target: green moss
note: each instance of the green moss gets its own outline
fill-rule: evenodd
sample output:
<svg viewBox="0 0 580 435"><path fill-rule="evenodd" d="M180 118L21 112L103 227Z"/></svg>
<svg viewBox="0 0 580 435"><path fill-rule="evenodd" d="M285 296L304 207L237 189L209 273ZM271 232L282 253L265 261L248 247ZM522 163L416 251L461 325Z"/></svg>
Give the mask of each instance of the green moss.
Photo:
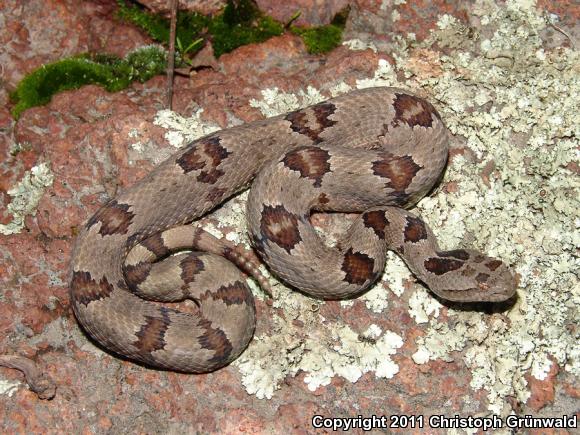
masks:
<svg viewBox="0 0 580 435"><path fill-rule="evenodd" d="M263 42L273 36L277 36L282 34L284 30L282 24L269 17L262 14L252 0L242 0L235 2L229 0L227 5L223 13L215 17L210 24L209 31L213 38L213 44L214 52L217 57L224 53L231 52L236 48L246 44Z"/></svg>
<svg viewBox="0 0 580 435"><path fill-rule="evenodd" d="M177 11L176 37L179 41L178 47L191 47L193 42L200 38L211 39L215 56L230 52L240 46L252 43L263 42L271 37L282 34L284 30L283 25L273 19L262 14L252 0L242 0L235 2L230 0L222 13L214 17L207 17L197 13ZM156 41L167 44L169 40L169 20L150 13L136 6L130 6L123 0L118 0L119 7L118 16L123 19L136 25L146 32ZM197 52L204 44L194 45L189 54ZM186 53L182 52L180 57L184 58Z"/></svg>
<svg viewBox="0 0 580 435"><path fill-rule="evenodd" d="M12 110L12 115L17 119L24 110L32 107L47 104L54 94L66 90L75 89L87 84L97 84L112 92L118 91L127 87L132 81L137 80L143 82L164 71L166 63L166 54L161 48L150 46L132 51L123 59L111 55L103 54L93 55L85 54L60 60L40 67L21 80L14 92L11 93L11 99L15 104Z"/></svg>
<svg viewBox="0 0 580 435"><path fill-rule="evenodd" d="M223 16L219 16L214 19L209 28L213 38L212 42L215 55L218 57L222 54L230 52L243 45L262 42L274 36L282 35L284 29L280 23L269 17L263 16L257 19L252 25L247 25L242 23L231 25L223 20Z"/></svg>
<svg viewBox="0 0 580 435"><path fill-rule="evenodd" d="M229 0L223 12L213 17L207 17L197 13L178 11L176 29L177 48L180 53L180 58L187 60L187 55L193 54L202 48L203 44L193 44L200 38L211 40L216 58L243 45L262 42L273 36L281 35L284 31L284 25L270 17L263 14L252 0ZM315 54L328 52L340 44L342 37L342 32L350 9L345 8L335 16L330 25L310 28L291 27L290 30L303 38L309 52ZM118 0L119 8L118 13L119 17L138 26L158 42L167 44L169 40L169 20L157 15L153 15L145 10L134 5L128 5L125 0ZM183 50L189 46L192 50Z"/></svg>
<svg viewBox="0 0 580 435"><path fill-rule="evenodd" d="M331 23L330 25L308 28L291 27L291 31L296 34L302 37L309 53L314 54L326 53L340 45L342 38L342 28Z"/></svg>
<svg viewBox="0 0 580 435"><path fill-rule="evenodd" d="M129 22L142 29L146 30L149 35L155 40L159 42L169 42L169 29L168 20L160 16L151 14L135 6L129 5L123 0L117 0L118 5L117 16L123 20Z"/></svg>
<svg viewBox="0 0 580 435"><path fill-rule="evenodd" d="M154 40L161 43L168 44L170 35L169 26L169 20L159 15L155 15L150 13L145 10L134 5L129 5L123 0L118 0L118 5L117 16L122 19L135 25L145 31ZM209 17L193 12L186 12L178 11L176 26L176 35L183 47L188 47L198 38L209 24L211 20Z"/></svg>
<svg viewBox="0 0 580 435"><path fill-rule="evenodd" d="M340 11L333 19L329 25L308 28L292 26L290 30L294 33L302 37L309 53L314 54L319 54L328 52L340 45L342 38L342 34L350 9L347 7Z"/></svg>
<svg viewBox="0 0 580 435"><path fill-rule="evenodd" d="M123 63L128 67L128 77L132 80L137 80L142 83L150 79L156 75L161 74L166 71L167 59L167 53L159 47L155 46L147 46L136 49L126 55Z"/></svg>

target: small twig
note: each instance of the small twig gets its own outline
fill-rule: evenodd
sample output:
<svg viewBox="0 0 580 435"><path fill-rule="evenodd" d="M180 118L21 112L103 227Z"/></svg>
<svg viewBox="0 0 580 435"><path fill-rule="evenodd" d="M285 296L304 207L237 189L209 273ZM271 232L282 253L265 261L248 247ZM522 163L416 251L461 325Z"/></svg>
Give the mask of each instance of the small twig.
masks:
<svg viewBox="0 0 580 435"><path fill-rule="evenodd" d="M565 36L569 41L573 49L575 49L575 45L573 40L569 34L567 33L561 28L553 23L550 23L550 26Z"/></svg>
<svg viewBox="0 0 580 435"><path fill-rule="evenodd" d="M300 17L301 13L301 11L299 10L295 12L285 24L283 28L288 29L293 22Z"/></svg>
<svg viewBox="0 0 580 435"><path fill-rule="evenodd" d="M174 77L175 55L176 24L177 11L178 5L178 0L170 0L171 19L170 24L170 29L169 50L168 55L167 78L167 107L172 110L173 84Z"/></svg>
<svg viewBox="0 0 580 435"><path fill-rule="evenodd" d="M31 390L36 393L39 398L48 400L54 398L56 391L56 385L52 379L38 369L35 362L27 358L15 355L0 355L0 366L16 369L22 372Z"/></svg>

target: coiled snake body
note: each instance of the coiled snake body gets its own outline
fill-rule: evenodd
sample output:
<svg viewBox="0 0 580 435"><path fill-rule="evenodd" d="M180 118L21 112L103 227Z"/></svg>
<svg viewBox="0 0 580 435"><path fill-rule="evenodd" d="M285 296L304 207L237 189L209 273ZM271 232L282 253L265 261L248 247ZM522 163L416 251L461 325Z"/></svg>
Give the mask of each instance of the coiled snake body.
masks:
<svg viewBox="0 0 580 435"><path fill-rule="evenodd" d="M430 102L396 88L372 88L360 90L287 114L223 130L194 141L157 167L149 175L104 205L83 227L77 240L72 261L70 296L76 317L89 334L109 350L153 366L184 372L208 372L228 364L244 350L253 335L255 320L254 300L241 272L233 262L265 284L255 265L244 252L191 226L185 226L248 185L255 177L248 200L247 214L250 236L255 248L274 273L285 282L316 298L337 299L353 296L367 289L383 271L387 249L393 249L404 259L411 271L437 295L455 301L502 301L514 295L515 280L503 262L472 250L441 251L429 227L418 217L406 211L431 189L444 169L448 154L447 130ZM362 212L336 247L325 246L309 223L311 210ZM189 298L195 301L198 308L195 313L184 313L152 301L171 302ZM173 251L185 248L195 250L170 255Z"/></svg>

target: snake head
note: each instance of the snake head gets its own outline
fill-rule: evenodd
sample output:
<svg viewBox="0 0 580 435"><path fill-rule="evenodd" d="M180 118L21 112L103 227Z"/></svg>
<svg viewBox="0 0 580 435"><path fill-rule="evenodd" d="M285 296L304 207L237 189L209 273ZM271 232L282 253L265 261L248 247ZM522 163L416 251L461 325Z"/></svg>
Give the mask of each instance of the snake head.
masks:
<svg viewBox="0 0 580 435"><path fill-rule="evenodd" d="M491 264L495 269L489 272L482 271L475 274L472 278L474 281L474 285L468 292L474 296L474 301L495 302L501 302L509 299L513 297L516 291L517 285L517 280L506 264L495 258L485 256L486 260L483 263L485 268L489 269Z"/></svg>
<svg viewBox="0 0 580 435"><path fill-rule="evenodd" d="M500 302L510 299L515 294L517 286L517 280L505 263L495 258L487 256L475 250L465 250L461 250L437 252L437 257L431 257L424 263L429 276L424 280L432 291L447 300L461 302Z"/></svg>

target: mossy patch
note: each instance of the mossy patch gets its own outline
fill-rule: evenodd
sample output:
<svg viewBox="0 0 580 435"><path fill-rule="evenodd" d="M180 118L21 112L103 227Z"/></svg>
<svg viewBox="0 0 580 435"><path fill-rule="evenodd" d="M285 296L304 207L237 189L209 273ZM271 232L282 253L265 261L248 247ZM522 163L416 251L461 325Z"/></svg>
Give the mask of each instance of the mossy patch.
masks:
<svg viewBox="0 0 580 435"><path fill-rule="evenodd" d="M320 54L328 52L340 45L342 39L342 35L350 10L349 6L337 13L329 25L306 28L294 26L290 27L291 32L302 37L309 53L314 54ZM299 14L295 16L297 18Z"/></svg>
<svg viewBox="0 0 580 435"><path fill-rule="evenodd" d="M283 25L270 17L263 15L251 0L242 0L237 2L229 1L223 12L213 17L205 16L195 12L177 11L176 38L180 41L177 47L189 47L199 38L211 40L216 58L241 46L252 43L262 42L273 36L281 35L284 30ZM124 20L132 23L142 29L157 42L169 43L169 20L163 17L152 14L134 5L129 5L123 0L119 0L118 16ZM189 53L193 54L201 48L203 44L199 44ZM183 58L185 53L180 53Z"/></svg>
<svg viewBox="0 0 580 435"><path fill-rule="evenodd" d="M262 15L256 9L256 15L248 20L242 21L243 15L239 16L240 20L236 20L236 14L228 14L228 9L232 3L229 3L223 14L218 16L210 22L209 31L212 36L212 43L215 55L218 57L222 54L230 52L243 45L262 42L274 36L278 36L282 34L284 30L283 25L270 17Z"/></svg>
<svg viewBox="0 0 580 435"><path fill-rule="evenodd" d="M272 18L263 14L252 0L242 0L235 2L230 0L222 13L210 18L194 12L177 11L176 37L179 52L181 47L190 47L198 38L211 41L216 58L243 45L262 42L274 36L279 36L284 32L285 26ZM344 8L333 20L331 25L307 28L291 26L290 31L302 37L309 53L318 54L328 52L340 44L343 30L349 10ZM154 15L135 5L130 5L124 0L118 0L119 7L118 16L124 20L134 24L143 30L156 41L167 44L169 40L169 20L158 15ZM201 49L204 44L200 44L188 53L180 53L181 57L185 58ZM299 16L298 12L295 17Z"/></svg>
<svg viewBox="0 0 580 435"><path fill-rule="evenodd" d="M329 25L310 28L306 28L292 27L292 32L302 37L309 53L314 54L318 54L325 53L335 48L340 44L342 37L342 28L332 24Z"/></svg>
<svg viewBox="0 0 580 435"><path fill-rule="evenodd" d="M83 54L44 65L30 73L22 80L11 94L11 99L15 104L12 110L12 115L17 119L23 111L29 108L46 104L50 101L53 95L61 91L75 89L87 84L96 84L102 86L108 91L115 92L125 88L134 80L143 82L164 71L166 63L166 53L162 48L154 46L148 46L136 50L128 54L124 59L109 54Z"/></svg>
<svg viewBox="0 0 580 435"><path fill-rule="evenodd" d="M145 31L149 36L157 42L168 45L170 36L169 24L169 20L159 15L152 14L141 8L135 5L129 5L125 0L118 0L118 5L117 16L124 21L131 23ZM203 34L205 30L210 24L211 18L198 13L178 11L177 15L176 30L176 36L179 40L181 46L188 47Z"/></svg>

